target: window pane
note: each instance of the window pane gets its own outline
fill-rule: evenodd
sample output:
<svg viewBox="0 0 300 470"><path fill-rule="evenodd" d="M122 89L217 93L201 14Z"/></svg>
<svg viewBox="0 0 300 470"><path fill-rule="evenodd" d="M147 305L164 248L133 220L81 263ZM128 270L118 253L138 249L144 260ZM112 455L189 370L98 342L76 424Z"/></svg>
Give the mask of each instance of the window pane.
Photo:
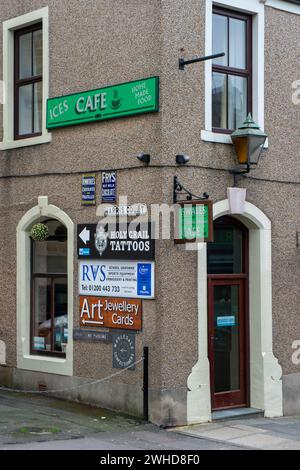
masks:
<svg viewBox="0 0 300 470"><path fill-rule="evenodd" d="M34 307L33 342L32 347L34 350L38 350L51 351L51 280L49 279L36 278L33 282L34 282Z"/></svg>
<svg viewBox="0 0 300 470"><path fill-rule="evenodd" d="M32 76L32 32L19 36L19 79L27 78Z"/></svg>
<svg viewBox="0 0 300 470"><path fill-rule="evenodd" d="M63 274L67 274L67 242L54 241L50 240L51 241L45 240L47 241L34 241L33 244L33 265L34 273L47 274L57 274L55 273Z"/></svg>
<svg viewBox="0 0 300 470"><path fill-rule="evenodd" d="M237 68L246 69L246 21L230 18L229 21L229 67Z"/></svg>
<svg viewBox="0 0 300 470"><path fill-rule="evenodd" d="M42 29L33 32L33 75L41 75L42 73Z"/></svg>
<svg viewBox="0 0 300 470"><path fill-rule="evenodd" d="M54 283L54 303L55 301L54 310L55 323L54 334L54 350L60 352L66 352L66 345L68 341L68 331L67 310L68 306L67 295L67 281L66 277L61 279L56 279Z"/></svg>
<svg viewBox="0 0 300 470"><path fill-rule="evenodd" d="M239 274L243 273L243 232L235 226L230 224L225 224L219 225L215 223L214 226L214 243L207 243L207 268L208 274Z"/></svg>
<svg viewBox="0 0 300 470"><path fill-rule="evenodd" d="M36 133L41 132L42 128L42 82L38 82L34 84L34 133Z"/></svg>
<svg viewBox="0 0 300 470"><path fill-rule="evenodd" d="M227 56L219 58L213 60L213 63L216 64L226 66L228 65L228 18L224 16L213 14L213 54L218 53L225 52Z"/></svg>
<svg viewBox="0 0 300 470"><path fill-rule="evenodd" d="M33 241L33 272L40 274L67 274L67 228L57 220L53 219L42 222L48 227L49 235L47 239L43 241Z"/></svg>
<svg viewBox="0 0 300 470"><path fill-rule="evenodd" d="M227 79L226 75L218 73L213 73L212 82L212 127L219 128L227 128Z"/></svg>
<svg viewBox="0 0 300 470"><path fill-rule="evenodd" d="M33 86L31 84L19 87L19 135L24 135L32 133L32 96Z"/></svg>
<svg viewBox="0 0 300 470"><path fill-rule="evenodd" d="M228 76L228 125L229 129L236 129L242 124L245 119L247 115L247 78L244 77Z"/></svg>

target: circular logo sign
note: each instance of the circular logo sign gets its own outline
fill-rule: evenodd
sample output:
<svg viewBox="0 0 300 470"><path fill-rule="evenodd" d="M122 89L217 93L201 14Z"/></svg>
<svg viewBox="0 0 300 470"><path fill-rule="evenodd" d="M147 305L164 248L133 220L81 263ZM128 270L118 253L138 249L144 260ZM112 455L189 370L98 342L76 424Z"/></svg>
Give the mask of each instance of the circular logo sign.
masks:
<svg viewBox="0 0 300 470"><path fill-rule="evenodd" d="M135 357L135 334L130 334L123 333L121 334L113 334L113 367L118 368L126 368L130 367L130 369L134 369Z"/></svg>

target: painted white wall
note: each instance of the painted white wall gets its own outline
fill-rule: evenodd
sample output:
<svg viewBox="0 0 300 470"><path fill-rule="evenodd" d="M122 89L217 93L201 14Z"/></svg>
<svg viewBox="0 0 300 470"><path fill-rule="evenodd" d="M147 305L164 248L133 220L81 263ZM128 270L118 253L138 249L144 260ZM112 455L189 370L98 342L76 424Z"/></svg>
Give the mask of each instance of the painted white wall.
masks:
<svg viewBox="0 0 300 470"><path fill-rule="evenodd" d="M53 205L48 205L48 196L40 196L38 199L38 205L29 210L22 218L17 227L17 368L70 376L73 375L73 339L72 335L73 329L73 268L74 246L74 224L68 215L57 207ZM66 358L64 359L34 355L30 355L30 325L31 321L30 316L30 279L31 275L30 270L30 242L29 231L33 223L42 217L50 217L58 220L66 226L68 237L68 246L67 250L68 262L68 326L69 335L66 354Z"/></svg>
<svg viewBox="0 0 300 470"><path fill-rule="evenodd" d="M13 85L14 81L14 31L38 22L42 22L43 46L43 98L42 109L45 111L47 99L49 95L49 45L48 6L31 12L8 20L2 23L3 31L3 76L5 95L5 102L3 106L3 140L0 144L0 150L4 150L51 142L51 135L46 128L46 112L43 111L42 127L42 135L35 137L17 140L14 140L14 89Z"/></svg>
<svg viewBox="0 0 300 470"><path fill-rule="evenodd" d="M271 222L260 209L246 201L244 215L235 216L249 229L249 311L250 333L250 406L263 410L266 417L278 417L283 415L282 400L282 369L273 354L272 344L272 283L271 260ZM192 424L211 421L210 386L209 362L207 354L207 277L206 244L199 244L198 255L198 360L188 379L187 408L187 416L188 424ZM230 209L228 199L213 204L213 211L214 219L230 214Z"/></svg>

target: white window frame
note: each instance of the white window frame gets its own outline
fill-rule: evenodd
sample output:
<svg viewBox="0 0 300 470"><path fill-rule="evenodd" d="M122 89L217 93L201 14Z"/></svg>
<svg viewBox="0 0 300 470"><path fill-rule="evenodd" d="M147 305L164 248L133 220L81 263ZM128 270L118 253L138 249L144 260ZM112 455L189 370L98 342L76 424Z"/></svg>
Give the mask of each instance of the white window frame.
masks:
<svg viewBox="0 0 300 470"><path fill-rule="evenodd" d="M68 215L56 206L49 204L47 196L39 196L37 205L24 214L17 227L17 368L21 369L55 374L69 376L73 376L73 291L73 278L74 268L73 264L74 246L74 224ZM30 341L31 309L31 268L30 264L31 248L29 232L33 223L40 220L41 217L52 218L59 220L67 229L68 239L67 245L68 303L68 340L66 354L65 358L37 355L31 354Z"/></svg>
<svg viewBox="0 0 300 470"><path fill-rule="evenodd" d="M213 5L241 11L253 15L253 64L252 68L253 88L253 102L252 106L253 110L253 117L263 131L264 129L264 4L259 0L253 0L249 1L241 0L219 0L221 1L206 0L206 19L205 42L205 55L212 55L212 25ZM212 61L210 60L205 62L205 130L201 130L201 139L204 141L228 144L232 144L230 135L212 132Z"/></svg>
<svg viewBox="0 0 300 470"><path fill-rule="evenodd" d="M5 150L29 146L39 144L51 142L51 135L46 128L46 104L49 93L49 55L48 32L48 6L40 9L8 20L3 22L3 76L5 99L3 106L3 140L0 144L0 150ZM42 135L34 137L16 140L14 138L14 43L14 31L42 21L43 47L43 76L42 129Z"/></svg>

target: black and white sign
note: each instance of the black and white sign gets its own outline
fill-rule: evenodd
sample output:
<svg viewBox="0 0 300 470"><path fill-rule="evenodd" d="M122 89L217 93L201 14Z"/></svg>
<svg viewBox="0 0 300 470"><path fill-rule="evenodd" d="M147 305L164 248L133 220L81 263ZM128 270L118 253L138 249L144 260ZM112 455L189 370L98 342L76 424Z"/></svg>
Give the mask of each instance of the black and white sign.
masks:
<svg viewBox="0 0 300 470"><path fill-rule="evenodd" d="M98 342L110 342L112 341L111 334L108 332L101 332L90 330L74 329L73 332L73 340L87 341Z"/></svg>
<svg viewBox="0 0 300 470"><path fill-rule="evenodd" d="M131 371L135 369L135 334L131 333L112 333L113 349L113 368L123 369L128 367Z"/></svg>
<svg viewBox="0 0 300 470"><path fill-rule="evenodd" d="M97 259L140 260L155 260L155 241L152 237L152 224L147 222L135 225L128 223L104 224L78 224L77 229L77 246L79 259Z"/></svg>

